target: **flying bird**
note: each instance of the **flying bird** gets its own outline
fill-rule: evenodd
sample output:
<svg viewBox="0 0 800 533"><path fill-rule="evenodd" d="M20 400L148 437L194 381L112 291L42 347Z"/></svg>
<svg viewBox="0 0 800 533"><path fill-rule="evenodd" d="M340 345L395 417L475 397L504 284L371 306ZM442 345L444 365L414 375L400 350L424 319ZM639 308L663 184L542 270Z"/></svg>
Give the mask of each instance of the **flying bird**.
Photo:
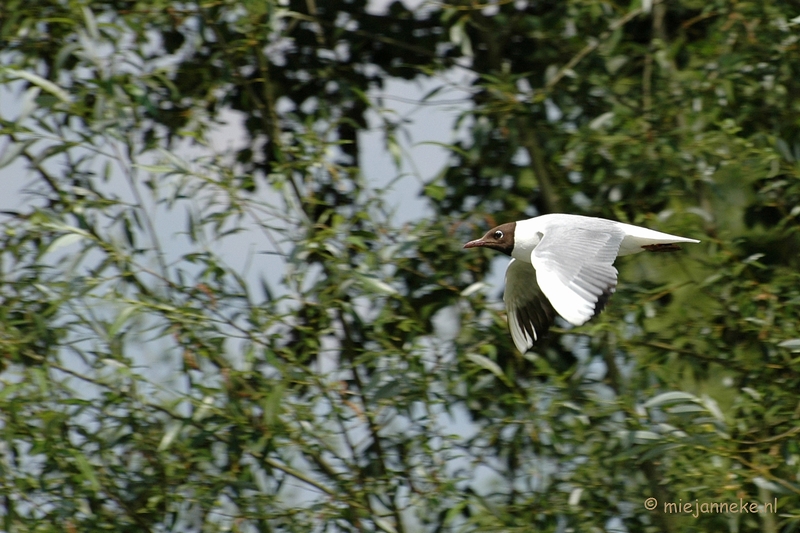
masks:
<svg viewBox="0 0 800 533"><path fill-rule="evenodd" d="M697 243L701 241L668 234L632 225L599 218L566 214L548 214L521 221L506 223L489 230L482 238L465 243L464 248L488 247L513 257L506 270L504 297L510 332L516 346L523 354L545 334L554 321L556 313L575 326L582 325L601 311L616 287L618 273L613 264L616 257L646 251L658 252L680 250L678 243Z"/></svg>

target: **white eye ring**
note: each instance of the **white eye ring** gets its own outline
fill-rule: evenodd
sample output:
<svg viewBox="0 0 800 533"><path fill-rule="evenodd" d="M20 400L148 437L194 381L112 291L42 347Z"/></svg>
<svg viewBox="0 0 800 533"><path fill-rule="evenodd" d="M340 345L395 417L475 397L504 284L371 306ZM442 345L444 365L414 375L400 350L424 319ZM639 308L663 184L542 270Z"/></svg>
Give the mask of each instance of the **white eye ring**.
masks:
<svg viewBox="0 0 800 533"><path fill-rule="evenodd" d="M494 238L498 240L503 238L504 235L502 231L499 230L494 233Z"/></svg>

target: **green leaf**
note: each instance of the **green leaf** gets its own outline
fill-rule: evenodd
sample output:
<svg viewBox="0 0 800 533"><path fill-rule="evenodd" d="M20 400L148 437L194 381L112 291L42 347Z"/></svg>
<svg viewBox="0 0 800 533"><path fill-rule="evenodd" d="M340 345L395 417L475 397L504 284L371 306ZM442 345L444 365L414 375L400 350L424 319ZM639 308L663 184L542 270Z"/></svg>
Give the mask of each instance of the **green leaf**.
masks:
<svg viewBox="0 0 800 533"><path fill-rule="evenodd" d="M94 468L83 454L78 451L73 451L72 456L80 472L85 480L88 481L92 489L95 493L99 493L102 490Z"/></svg>
<svg viewBox="0 0 800 533"><path fill-rule="evenodd" d="M474 353L467 353L466 358L484 369L490 372L508 386L512 386L511 382L503 372L499 365L490 359L482 355Z"/></svg>
<svg viewBox="0 0 800 533"><path fill-rule="evenodd" d="M85 235L78 233L68 233L57 238L50 243L45 252L46 253L51 253L57 250L77 243L85 239Z"/></svg>
<svg viewBox="0 0 800 533"><path fill-rule="evenodd" d="M161 439L157 448L157 451L162 452L168 450L180 432L183 428L183 423L179 421L172 421L169 425L164 433L163 437Z"/></svg>
<svg viewBox="0 0 800 533"><path fill-rule="evenodd" d="M358 274L358 278L367 289L371 291L378 292L389 295L397 295L398 292L395 288L374 276L362 274Z"/></svg>
<svg viewBox="0 0 800 533"><path fill-rule="evenodd" d="M689 393L680 391L673 391L662 393L646 401L643 405L645 408L656 407L668 403L686 401L698 402L699 398Z"/></svg>
<svg viewBox="0 0 800 533"><path fill-rule="evenodd" d="M55 96L64 103L71 103L72 99L68 92L62 89L52 82L43 78L36 74L28 71L24 71L6 67L0 68L0 73L4 73L7 74L13 78L23 79L28 81Z"/></svg>
<svg viewBox="0 0 800 533"><path fill-rule="evenodd" d="M139 306L135 304L133 305L129 305L123 308L109 328L107 334L109 339L114 338L119 331L133 314L139 310Z"/></svg>
<svg viewBox="0 0 800 533"><path fill-rule="evenodd" d="M795 353L800 351L800 338L796 339L790 339L782 341L778 344L779 347L788 349Z"/></svg>
<svg viewBox="0 0 800 533"><path fill-rule="evenodd" d="M9 144L6 149L0 157L0 169L14 162L19 155L30 146L36 142L35 140L25 140L27 141L13 143Z"/></svg>

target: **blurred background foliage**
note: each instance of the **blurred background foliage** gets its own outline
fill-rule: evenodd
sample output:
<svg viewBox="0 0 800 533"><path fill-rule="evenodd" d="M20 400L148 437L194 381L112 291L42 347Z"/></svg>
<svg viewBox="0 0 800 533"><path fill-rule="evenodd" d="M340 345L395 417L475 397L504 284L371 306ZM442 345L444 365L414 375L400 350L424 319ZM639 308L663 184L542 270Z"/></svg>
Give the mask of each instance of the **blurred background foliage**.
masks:
<svg viewBox="0 0 800 533"><path fill-rule="evenodd" d="M0 5L0 74L5 110L0 120L0 177L24 175L25 196L2 214L0 269L0 519L4 531L384 531L796 531L800 522L800 367L798 221L800 214L800 14L795 3L716 0L424 2L413 8L354 0L236 1L7 0ZM524 357L513 350L497 288L483 286L495 255L463 252L460 245L494 224L556 211L606 217L703 240L678 254L622 258L619 289L604 314L572 331L560 326ZM449 162L420 190L429 210L405 225L395 222L392 192L365 181L361 171L362 133L379 128L401 171L406 156L398 146L406 125L373 95L390 79L425 80L438 88L422 96L419 105L435 105L438 92L459 89L464 110L454 125ZM667 502L777 502L777 513L665 514ZM214 145L213 134L231 117L241 117L243 140L230 149ZM467 72L470 85L453 88L446 73ZM660 502L653 512L642 505L649 496Z"/></svg>

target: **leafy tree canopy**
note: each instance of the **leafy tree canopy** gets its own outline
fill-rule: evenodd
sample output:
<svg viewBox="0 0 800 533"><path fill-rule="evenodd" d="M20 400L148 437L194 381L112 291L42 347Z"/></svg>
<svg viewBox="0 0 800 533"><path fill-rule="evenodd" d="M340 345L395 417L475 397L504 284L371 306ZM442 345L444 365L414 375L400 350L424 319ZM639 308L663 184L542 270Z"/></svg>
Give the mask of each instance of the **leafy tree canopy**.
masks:
<svg viewBox="0 0 800 533"><path fill-rule="evenodd" d="M0 221L0 517L5 531L431 531L795 531L800 503L800 409L798 217L800 213L800 18L791 2L546 0L425 2L414 9L395 1L382 11L364 0L241 1L5 0L0 6L0 178L25 182L25 194ZM514 351L496 289L482 286L495 255L463 252L460 245L495 223L558 211L611 218L703 240L678 254L622 258L619 289L605 313L579 329L558 328L524 357ZM432 107L453 88L465 96L448 148L450 162L421 189L431 214L408 225L395 223L393 196L363 179L361 134L378 127L401 172L406 158L399 146L406 125L374 95L392 78L438 84L418 104ZM666 503L759 502L761 513L668 513ZM243 141L220 146L218 132L226 121L241 118ZM454 87L447 73L468 72L469 86Z"/></svg>

